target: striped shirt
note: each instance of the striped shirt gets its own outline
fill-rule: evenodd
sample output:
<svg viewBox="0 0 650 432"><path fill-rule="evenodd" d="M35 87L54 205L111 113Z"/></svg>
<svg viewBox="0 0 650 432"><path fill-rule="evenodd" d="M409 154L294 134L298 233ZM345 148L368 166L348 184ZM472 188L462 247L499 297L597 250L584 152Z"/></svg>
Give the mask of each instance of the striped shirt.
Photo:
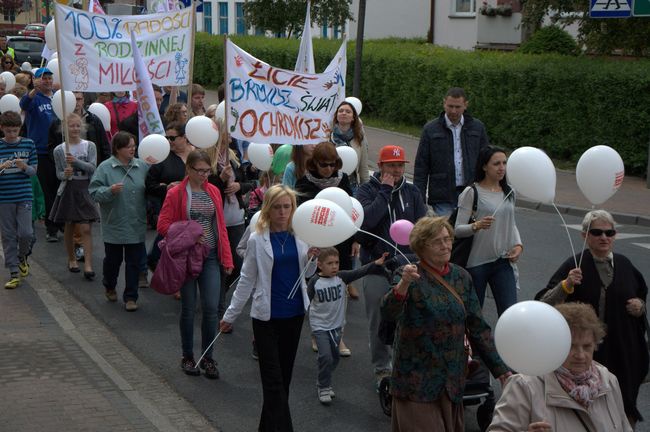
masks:
<svg viewBox="0 0 650 432"><path fill-rule="evenodd" d="M31 181L29 175L13 164L4 170L0 175L0 203L15 203L33 200L33 195ZM9 160L21 159L30 166L36 169L37 165L37 155L34 143L31 139L25 138L21 138L17 143L9 143L0 138L0 164L4 163Z"/></svg>
<svg viewBox="0 0 650 432"><path fill-rule="evenodd" d="M204 238L205 244L209 245L211 249L216 247L216 240L215 226L216 210L213 202L208 193L204 191L196 192L192 191L191 195L190 216L191 219L199 223L203 228L205 239Z"/></svg>

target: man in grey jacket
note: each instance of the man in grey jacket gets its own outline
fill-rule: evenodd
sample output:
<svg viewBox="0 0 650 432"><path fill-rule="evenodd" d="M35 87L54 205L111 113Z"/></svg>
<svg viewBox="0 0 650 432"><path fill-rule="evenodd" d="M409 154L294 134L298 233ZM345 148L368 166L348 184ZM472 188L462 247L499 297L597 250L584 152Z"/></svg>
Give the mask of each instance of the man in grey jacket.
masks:
<svg viewBox="0 0 650 432"><path fill-rule="evenodd" d="M479 151L483 147L490 144L483 122L464 113L469 103L463 88L450 88L443 101L444 112L436 119L431 121L424 126L417 152L414 168L414 183L422 193L424 201L431 205L437 216L448 216L457 205L458 195L464 190L465 186L473 181L475 167Z"/></svg>

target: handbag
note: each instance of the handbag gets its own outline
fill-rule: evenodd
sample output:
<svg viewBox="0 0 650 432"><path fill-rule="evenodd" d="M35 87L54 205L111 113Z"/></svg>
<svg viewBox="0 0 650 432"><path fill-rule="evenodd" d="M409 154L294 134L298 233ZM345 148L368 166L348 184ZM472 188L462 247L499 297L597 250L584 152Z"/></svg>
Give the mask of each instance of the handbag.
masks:
<svg viewBox="0 0 650 432"><path fill-rule="evenodd" d="M452 247L450 262L458 265L462 267L466 267L467 263L472 247L474 237L472 234L471 236L462 238L455 237ZM467 223L471 224L477 221L475 217L477 211L478 193L475 184L472 184L471 187L474 192L472 211ZM448 220L452 226L455 225L458 212L458 206L451 215Z"/></svg>
<svg viewBox="0 0 650 432"><path fill-rule="evenodd" d="M426 263L420 260L420 265L432 275L437 281L439 283L448 290L461 305L464 311L466 312L463 300L457 292L432 268ZM470 343L467 334L467 330L465 327L464 348L466 358L465 375L466 377L472 374L474 370L478 367L478 362L472 359L471 356L472 352Z"/></svg>

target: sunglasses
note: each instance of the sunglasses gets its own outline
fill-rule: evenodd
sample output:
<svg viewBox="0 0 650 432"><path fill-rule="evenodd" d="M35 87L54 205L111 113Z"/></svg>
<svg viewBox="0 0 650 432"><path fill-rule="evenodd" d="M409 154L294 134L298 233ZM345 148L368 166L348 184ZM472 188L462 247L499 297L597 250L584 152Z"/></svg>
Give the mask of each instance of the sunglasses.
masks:
<svg viewBox="0 0 650 432"><path fill-rule="evenodd" d="M616 235L616 230L612 229L605 230L599 229L591 229L587 232L593 236L598 237L603 236L601 235L605 233L606 237L612 237Z"/></svg>
<svg viewBox="0 0 650 432"><path fill-rule="evenodd" d="M5 61L2 63L7 64L13 64L13 62L11 61Z"/></svg>
<svg viewBox="0 0 650 432"><path fill-rule="evenodd" d="M178 136L166 136L165 138L171 142L172 142L176 141L174 140L180 137Z"/></svg>
<svg viewBox="0 0 650 432"><path fill-rule="evenodd" d="M208 175L211 173L211 169L197 169L193 167L190 168L198 174L203 175Z"/></svg>
<svg viewBox="0 0 650 432"><path fill-rule="evenodd" d="M329 162L331 163L323 162L318 162L318 166L322 168L333 167L331 168L336 168L337 164L336 162Z"/></svg>

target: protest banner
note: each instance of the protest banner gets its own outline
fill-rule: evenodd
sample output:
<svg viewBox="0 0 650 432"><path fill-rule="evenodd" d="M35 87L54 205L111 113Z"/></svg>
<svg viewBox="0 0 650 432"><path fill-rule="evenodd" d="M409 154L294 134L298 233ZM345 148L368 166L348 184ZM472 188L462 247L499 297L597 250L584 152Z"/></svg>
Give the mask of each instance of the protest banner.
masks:
<svg viewBox="0 0 650 432"><path fill-rule="evenodd" d="M230 41L226 40L226 76L227 124L232 137L258 143L277 143L298 145L307 144L315 144L329 138L332 120L338 105L345 97L346 51L345 41L325 71L320 74L311 74L276 68L254 57Z"/></svg>
<svg viewBox="0 0 650 432"><path fill-rule="evenodd" d="M189 81L189 64L192 58L191 36L193 25L193 16L191 8L175 11L145 15L103 15L75 9L56 3L56 30L59 37L59 61L62 67L61 81L64 88L74 91L99 92L133 90L137 85L130 38L131 30L136 34L138 47L152 82L161 86L172 86L187 85Z"/></svg>
<svg viewBox="0 0 650 432"><path fill-rule="evenodd" d="M135 66L137 81L137 86L134 92L135 99L138 101L138 128L140 141L149 134L164 134L164 130L156 102L151 81L147 72L136 41L135 33L131 31L131 41L133 53L133 62Z"/></svg>

